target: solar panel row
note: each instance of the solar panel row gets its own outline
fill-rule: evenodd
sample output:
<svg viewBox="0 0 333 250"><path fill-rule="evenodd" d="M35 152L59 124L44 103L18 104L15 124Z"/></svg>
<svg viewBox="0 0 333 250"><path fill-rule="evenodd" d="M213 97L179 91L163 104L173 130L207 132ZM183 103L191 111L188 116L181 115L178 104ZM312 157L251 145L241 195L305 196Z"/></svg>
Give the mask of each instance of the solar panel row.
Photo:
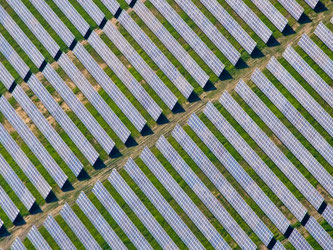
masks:
<svg viewBox="0 0 333 250"><path fill-rule="evenodd" d="M301 38L298 43L299 46L316 62L331 79L333 79L333 61L307 36L309 35L303 34Z"/></svg>
<svg viewBox="0 0 333 250"><path fill-rule="evenodd" d="M25 250L27 249L23 244L19 238L17 237L14 241L11 246L11 250Z"/></svg>
<svg viewBox="0 0 333 250"><path fill-rule="evenodd" d="M0 206L12 223L13 223L19 214L19 210L7 194L5 190L0 186Z"/></svg>

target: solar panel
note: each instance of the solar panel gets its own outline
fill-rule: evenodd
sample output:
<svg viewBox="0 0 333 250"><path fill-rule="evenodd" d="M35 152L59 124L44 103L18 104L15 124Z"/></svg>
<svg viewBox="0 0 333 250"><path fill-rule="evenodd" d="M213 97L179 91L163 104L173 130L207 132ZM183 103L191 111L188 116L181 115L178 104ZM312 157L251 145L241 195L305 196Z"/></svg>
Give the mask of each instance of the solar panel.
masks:
<svg viewBox="0 0 333 250"><path fill-rule="evenodd" d="M160 50L143 31L129 15L127 12L123 11L118 18L119 22L136 41L141 47L172 82L185 98L189 98L193 91L193 87L192 86L178 70Z"/></svg>
<svg viewBox="0 0 333 250"><path fill-rule="evenodd" d="M112 140L99 124L84 106L51 66L47 64L43 72L44 76L64 100L71 109L81 121L96 140L104 149L108 153L110 153L114 144ZM56 120L90 163L93 166L98 159L99 154L73 122L64 111L57 103L49 93L39 82L35 81L39 85L34 85L30 82L30 87L43 103L50 113Z"/></svg>
<svg viewBox="0 0 333 250"><path fill-rule="evenodd" d="M295 0L278 0L278 1L289 13L292 16L298 21L302 15L304 11L304 8Z"/></svg>
<svg viewBox="0 0 333 250"><path fill-rule="evenodd" d="M205 216L198 208L184 191L152 153L146 146L140 155L140 157L150 170L156 177L166 189L187 215L192 221L211 244L215 248L226 248L226 249L230 248L215 228L211 224Z"/></svg>
<svg viewBox="0 0 333 250"><path fill-rule="evenodd" d="M67 145L58 134L55 129L51 126L35 105L20 86L18 84L12 92L12 95L19 104L28 115L36 126L50 143L74 174L77 178L83 167L82 163L79 160ZM14 79L0 62L0 81L5 82L5 86L10 86ZM38 84L42 85L36 77L31 77L28 82L34 81L34 82L38 81ZM8 78L7 80L4 78Z"/></svg>
<svg viewBox="0 0 333 250"><path fill-rule="evenodd" d="M224 92L219 101L223 106L234 118L265 153L295 186L314 207L318 210L323 202L324 200L322 196L319 193L290 161L280 150L274 143L260 128L241 107L227 92Z"/></svg>
<svg viewBox="0 0 333 250"><path fill-rule="evenodd" d="M223 146L213 134L195 114L192 114L189 120L188 119L188 124L192 129L205 144L212 152L228 171L230 173L249 195L265 213L270 219L278 228L282 233L286 232L289 226L289 222L275 205L266 195L260 188L256 182L252 179L232 156Z"/></svg>
<svg viewBox="0 0 333 250"><path fill-rule="evenodd" d="M275 194L286 206L290 211L300 221L302 220L307 211L303 206L294 196L274 173L264 162L259 156L246 142L240 135L220 113L214 106L210 101L206 106L203 112L214 125L233 146L237 151L260 177Z"/></svg>
<svg viewBox="0 0 333 250"><path fill-rule="evenodd" d="M58 61L59 65L63 68L66 73L72 80L90 102L104 119L108 124L114 131L116 133L123 143L125 143L130 135L130 131L126 127L111 109L109 106L83 75L75 66L71 60L70 60L66 54L62 54ZM110 145L103 146L109 149L105 152L111 152L114 145L114 142Z"/></svg>
<svg viewBox="0 0 333 250"><path fill-rule="evenodd" d="M259 116L281 141L295 156L331 195L333 191L333 182L332 177L320 164L306 149L296 138L268 108L254 93L244 82L239 82L235 89L236 91L243 99Z"/></svg>
<svg viewBox="0 0 333 250"><path fill-rule="evenodd" d="M33 245L37 250L45 250L49 249L50 250L52 249L47 242L40 233L35 225L33 225L29 231L29 232L27 235L27 237Z"/></svg>
<svg viewBox="0 0 333 250"><path fill-rule="evenodd" d="M116 222L118 226L122 229L131 242L139 249L152 249L147 240L143 236L126 214L106 189L100 181L97 181L92 190L92 191L108 212Z"/></svg>
<svg viewBox="0 0 333 250"><path fill-rule="evenodd" d="M333 130L332 126L333 122L333 118L323 109L307 91L303 88L281 64L273 57L272 57L266 67L283 85L302 105L321 125L332 137L333 135ZM280 95L280 97L276 96L277 101L274 103L288 119L307 139L324 157L333 167L333 160L331 156L333 155L333 149L328 143L312 126L302 115L298 113L294 107L286 109L283 109L283 103L288 102L287 100L283 101L280 99L286 99ZM275 93L275 88L270 84L274 90ZM274 95L279 95L275 94L271 93ZM270 100L274 100L273 98ZM290 106L291 104L287 105Z"/></svg>
<svg viewBox="0 0 333 250"><path fill-rule="evenodd" d="M240 54L233 46L220 32L211 22L200 10L192 1L174 0L183 10L196 24L205 34L211 41L226 57L234 66L237 63L240 57Z"/></svg>
<svg viewBox="0 0 333 250"><path fill-rule="evenodd" d="M215 186L219 191L227 200L238 213L255 233L256 233L263 243L267 246L273 237L274 236L266 226L251 208L227 180L219 171L208 158L204 153L196 144L178 123L172 132L172 135L191 158L196 164L204 173Z"/></svg>
<svg viewBox="0 0 333 250"><path fill-rule="evenodd" d="M12 244L10 248L12 249L10 250L25 250L27 249L23 244L19 238L17 237Z"/></svg>
<svg viewBox="0 0 333 250"><path fill-rule="evenodd" d="M109 246L116 249L127 249L123 243L104 218L85 194L84 192L81 192L79 196L76 201L76 203L81 209L102 236Z"/></svg>
<svg viewBox="0 0 333 250"><path fill-rule="evenodd" d="M65 203L65 204L61 210L60 213L61 216L65 221L86 249L92 249L90 250L97 249L102 249L81 221L68 204L69 203Z"/></svg>
<svg viewBox="0 0 333 250"><path fill-rule="evenodd" d="M36 137L18 115L10 104L3 95L0 99L0 110L13 127L18 133L23 140L39 160L54 180L61 189L67 180L67 176L65 174L48 152Z"/></svg>
<svg viewBox="0 0 333 250"><path fill-rule="evenodd" d="M266 44L272 35L272 31L264 24L248 6L241 0L225 0L228 4L244 21Z"/></svg>
<svg viewBox="0 0 333 250"><path fill-rule="evenodd" d="M274 5L267 0L251 0L260 11L267 17L280 32L282 32L285 28L288 23L288 21L274 6Z"/></svg>
<svg viewBox="0 0 333 250"><path fill-rule="evenodd" d="M162 135L156 143L156 146L168 161L184 180L215 217L231 236L238 244L242 248L255 248L255 245L252 241L237 223L230 215L227 211L199 178L171 145Z"/></svg>
<svg viewBox="0 0 333 250"><path fill-rule="evenodd" d="M320 0L304 0L312 9L316 9L315 8L317 5L319 1Z"/></svg>
<svg viewBox="0 0 333 250"><path fill-rule="evenodd" d="M93 32L89 37L88 41L92 46L124 84L138 101L142 106L151 116L155 121L159 118L162 112L161 108L158 105L146 91L142 86L132 75L116 56L109 48L101 39L97 34ZM143 71L138 70L139 72L144 74L144 77L149 74L148 78L149 82L148 83L167 105L171 110L177 102L177 98L175 96L157 76L147 64L143 60L138 54L133 58L134 64L133 64L136 68L139 67ZM147 122L140 116L136 116L135 118L141 121L140 127ZM131 47L128 51L128 53L131 53L130 49L135 50ZM150 78L151 74L157 77ZM146 73L147 68L149 72ZM156 79L158 81L152 81Z"/></svg>
<svg viewBox="0 0 333 250"><path fill-rule="evenodd" d="M200 0L200 1L209 11L222 25L237 41L249 54L251 54L256 46L256 43L247 33L233 18L216 0Z"/></svg>
<svg viewBox="0 0 333 250"><path fill-rule="evenodd" d="M77 44L73 51L77 57L85 67L96 80L99 84L105 91L128 118L133 124L137 128L138 132L142 130L146 122L142 116L133 105L129 101L126 97L113 82L104 71L81 44ZM104 118L119 137L124 142L126 141L130 133L126 127L122 124L120 119L114 114L111 114L111 110L109 107L106 111L109 109L108 114ZM160 111L159 107L156 108Z"/></svg>
<svg viewBox="0 0 333 250"><path fill-rule="evenodd" d="M124 168L134 181L144 193L173 229L178 235L185 244L191 249L205 249L202 245L191 231L169 204L156 188L149 180L132 159L131 157L124 166Z"/></svg>
<svg viewBox="0 0 333 250"><path fill-rule="evenodd" d="M44 225L44 227L52 237L60 248L64 250L70 249L71 250L75 250L76 248L68 237L66 233L65 233L56 221L51 215L48 215L48 216L44 222L43 227Z"/></svg>
<svg viewBox="0 0 333 250"><path fill-rule="evenodd" d="M159 244L163 248L178 249L177 245L174 243L170 237L156 220L128 185L118 172L114 169L111 173L108 179L109 181L133 211L149 231Z"/></svg>
<svg viewBox="0 0 333 250"><path fill-rule="evenodd" d="M328 29L321 21L316 28L314 32L314 33L329 49L333 51L333 32ZM331 19L332 20L333 20L333 18ZM333 24L333 21L330 22L332 22Z"/></svg>
<svg viewBox="0 0 333 250"><path fill-rule="evenodd" d="M0 124L0 142L8 152L31 182L45 200L51 191L51 187L50 186L25 154L20 147L14 140L6 130L2 124Z"/></svg>
<svg viewBox="0 0 333 250"><path fill-rule="evenodd" d="M291 65L309 84L332 108L333 106L333 90L307 63L291 46L288 46L284 53L283 52L283 56Z"/></svg>
<svg viewBox="0 0 333 250"><path fill-rule="evenodd" d="M15 204L13 202L2 187L0 185L0 206L5 213L7 215L11 222L14 222L18 215L19 215L19 211Z"/></svg>
<svg viewBox="0 0 333 250"><path fill-rule="evenodd" d="M298 43L298 44L325 72L332 80L333 78L333 62L316 44L305 34L303 34L301 38Z"/></svg>
<svg viewBox="0 0 333 250"><path fill-rule="evenodd" d="M208 47L195 33L185 22L177 13L166 1L162 0L153 0L149 2L151 2L155 7L167 20L173 27L185 40L191 47L202 59L211 69L217 76L220 76L224 68L224 65L215 55Z"/></svg>
<svg viewBox="0 0 333 250"><path fill-rule="evenodd" d="M177 99L173 93L169 90L161 80L136 51L110 22L107 22L104 28L104 32L112 42L138 71L145 79L147 82L161 98L166 104L171 110L177 101ZM131 91L140 93L141 91L137 84L135 80L135 85L131 86L128 86ZM155 112L151 112L152 116L156 121L159 116L160 112L153 111ZM128 84L131 83L124 79L125 84L126 83ZM93 36L88 40L93 39ZM123 77L127 77L124 74ZM122 68L121 64L119 64Z"/></svg>
<svg viewBox="0 0 333 250"><path fill-rule="evenodd" d="M144 4L140 1L135 3L133 8L137 14L149 28L172 54L192 76L203 89L209 79L209 77L204 71L197 63L178 42L163 25ZM127 1L128 3L131 1Z"/></svg>
<svg viewBox="0 0 333 250"><path fill-rule="evenodd" d="M89 142L88 142L80 131L69 118L67 115L60 107L50 94L35 76L31 75L34 80L28 81L29 87L33 90L35 95L41 100L43 104L51 114L54 117L71 139L81 151L92 165L93 165L98 157L98 153L94 149ZM6 40L2 40L2 45L0 51L4 54L6 58L14 67L18 72L23 79L26 73L22 75L19 69L18 65L27 66L14 49L10 45ZM48 63L43 72L49 81L54 87L54 82L58 82L58 84L65 85L61 79L58 75L52 68ZM96 130L99 128L95 125L94 130ZM6 84L7 88L9 85L9 80ZM90 116L85 115L86 119ZM57 91L60 88L55 87ZM66 84L66 88L70 91L69 89ZM73 108L72 110L77 111ZM72 95L74 95L71 91Z"/></svg>
<svg viewBox="0 0 333 250"><path fill-rule="evenodd" d="M35 198L31 193L25 186L14 171L13 170L1 154L0 155L0 165L1 165L0 169L0 173L1 175L6 181L19 199L27 209L29 211L35 202Z"/></svg>

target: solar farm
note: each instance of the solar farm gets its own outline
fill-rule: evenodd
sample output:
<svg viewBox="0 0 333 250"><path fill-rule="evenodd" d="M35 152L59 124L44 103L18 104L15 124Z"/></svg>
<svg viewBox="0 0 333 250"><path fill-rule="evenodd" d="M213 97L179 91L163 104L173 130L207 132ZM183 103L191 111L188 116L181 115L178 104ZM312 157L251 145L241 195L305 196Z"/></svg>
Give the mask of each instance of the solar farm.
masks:
<svg viewBox="0 0 333 250"><path fill-rule="evenodd" d="M0 249L213 249L333 249L333 1L329 0L0 0Z"/></svg>

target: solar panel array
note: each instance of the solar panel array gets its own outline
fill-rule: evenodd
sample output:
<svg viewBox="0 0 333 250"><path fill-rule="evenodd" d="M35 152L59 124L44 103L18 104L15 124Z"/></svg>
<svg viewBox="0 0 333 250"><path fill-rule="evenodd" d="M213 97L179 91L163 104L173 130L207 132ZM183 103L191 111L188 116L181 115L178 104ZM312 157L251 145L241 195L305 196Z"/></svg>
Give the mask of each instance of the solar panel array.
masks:
<svg viewBox="0 0 333 250"><path fill-rule="evenodd" d="M209 101L210 95L202 96L206 107L186 104L201 115L193 113L182 128L168 111L178 114L180 106L196 97L198 85L206 91L211 89L210 77L224 79L222 74L239 67L247 67L247 55L242 66L243 49L255 60L261 53L263 44L258 38L269 45L273 33L283 37L289 20L278 9L282 6L302 27L307 27L306 19L315 17L304 7L306 2L317 13L324 7L318 0L301 2L279 0L277 5L268 0L234 1L199 0L200 4L189 1L142 0L126 1L128 8L116 0L88 1L80 0L74 1L8 0L8 5L0 4L0 22L2 29L0 36L0 81L8 92L0 96L0 182L0 237L22 225L29 224L16 231L15 240L4 241L14 249L80 249L100 249L108 247L115 249L154 249L256 248L283 249L291 244L295 249L332 248L333 208L330 201L333 194L332 123L333 92L329 78L333 79L331 51L333 47L331 26L320 22L314 32L307 29L298 42L299 51L287 45L281 59L271 58L264 71L254 70L249 86L242 79L230 93L224 92L216 105ZM124 153L128 159L122 167L96 172L91 167L102 168L107 157L120 157ZM177 126L165 126L152 142L149 135L160 123L169 122ZM137 143L142 143L141 152L134 157L130 148ZM25 215L37 213L36 219L45 218L40 224ZM75 176L81 183L70 183ZM311 40L313 32L320 40ZM42 197L49 204L39 203ZM249 27L256 35L248 34ZM188 117L184 112L181 122ZM114 19L108 20L111 11ZM110 174L106 181L105 172Z"/></svg>

